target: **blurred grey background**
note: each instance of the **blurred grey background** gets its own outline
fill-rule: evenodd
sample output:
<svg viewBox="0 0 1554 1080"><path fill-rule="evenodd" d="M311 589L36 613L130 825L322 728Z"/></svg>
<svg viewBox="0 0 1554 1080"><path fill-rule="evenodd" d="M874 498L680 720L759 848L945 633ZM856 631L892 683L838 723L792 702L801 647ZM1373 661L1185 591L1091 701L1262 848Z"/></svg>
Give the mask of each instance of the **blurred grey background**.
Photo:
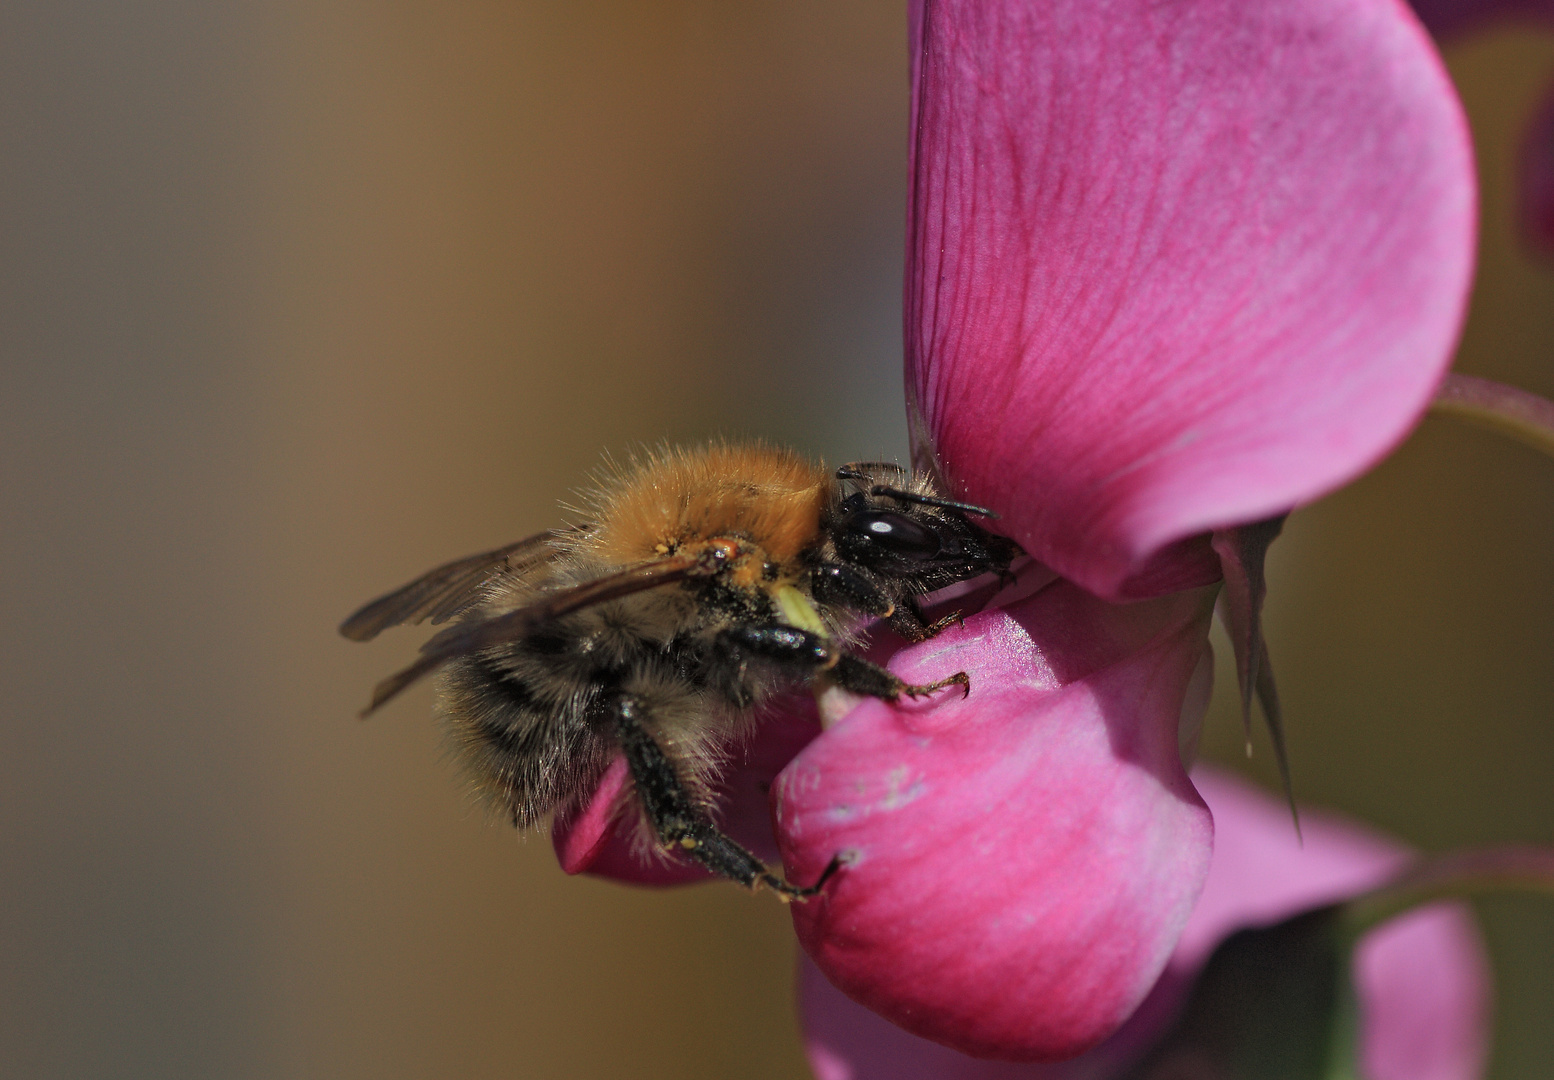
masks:
<svg viewBox="0 0 1554 1080"><path fill-rule="evenodd" d="M791 1000L792 937L781 905L722 887L651 893L562 876L545 841L486 825L442 759L424 688L364 726L352 719L371 683L414 652L414 633L351 647L332 628L354 605L442 560L545 528L603 451L719 433L764 435L837 460L902 452L899 308L905 156L905 29L900 0L726 4L685 0L548 3L11 3L0 5L0 681L0 1075L33 1078L804 1077ZM1430 419L1396 457L1353 487L1295 515L1273 558L1270 624L1302 796L1359 814L1427 848L1510 839L1554 842L1554 463L1477 431ZM1554 268L1527 257L1511 234L1511 166L1517 133L1554 71L1554 35L1511 28L1449 53L1475 124L1485 183L1483 267L1460 367L1554 395ZM1500 976L1498 1079L1554 1072L1554 904L1506 900L1482 907ZM1240 762L1240 736L1223 682L1205 742L1211 756Z"/></svg>

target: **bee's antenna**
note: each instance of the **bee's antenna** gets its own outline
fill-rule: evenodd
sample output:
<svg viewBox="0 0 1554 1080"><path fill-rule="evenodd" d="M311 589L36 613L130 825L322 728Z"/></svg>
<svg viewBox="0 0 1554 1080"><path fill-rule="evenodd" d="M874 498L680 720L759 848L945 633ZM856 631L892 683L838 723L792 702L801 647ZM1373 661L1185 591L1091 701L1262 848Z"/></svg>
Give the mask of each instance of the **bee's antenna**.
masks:
<svg viewBox="0 0 1554 1080"><path fill-rule="evenodd" d="M872 480L871 474L862 470L886 471L899 475L905 474L906 470L900 465L890 462L859 462L841 466L835 474L837 479Z"/></svg>
<svg viewBox="0 0 1554 1080"><path fill-rule="evenodd" d="M914 493L886 485L875 484L870 487L870 496L892 498L899 501L965 512L997 520L1000 515L988 509L967 503ZM842 480L873 480L872 476L853 466L843 466L836 471L836 478ZM883 467L883 463L874 463L871 467ZM890 466L900 472L899 466Z"/></svg>
<svg viewBox="0 0 1554 1080"><path fill-rule="evenodd" d="M914 493L882 485L875 485L870 490L870 495L891 498L905 502L960 511L990 518L995 520L1000 516L991 510L971 504Z"/></svg>

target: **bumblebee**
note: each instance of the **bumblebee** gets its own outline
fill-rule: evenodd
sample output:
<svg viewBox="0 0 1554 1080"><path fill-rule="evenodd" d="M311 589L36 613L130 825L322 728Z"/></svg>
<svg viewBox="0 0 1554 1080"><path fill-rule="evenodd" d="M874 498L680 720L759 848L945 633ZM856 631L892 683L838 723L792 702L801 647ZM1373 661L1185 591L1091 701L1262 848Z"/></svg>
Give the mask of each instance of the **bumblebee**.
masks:
<svg viewBox="0 0 1554 1080"><path fill-rule="evenodd" d="M580 807L617 753L628 762L634 807L651 844L682 850L709 870L755 890L765 885L786 900L817 894L838 863L807 888L789 884L716 826L710 790L729 747L750 732L756 707L779 690L807 683L891 701L971 684L964 671L924 685L911 685L854 652L862 625L880 619L909 641L923 641L959 618L926 619L918 599L935 590L991 572L1005 577L1019 547L972 520L993 518L990 511L944 497L930 475L883 463L857 463L832 472L794 453L762 445L718 445L660 452L607 476L587 500L584 522L443 565L358 610L339 627L344 637L362 642L399 623L455 621L424 644L418 661L378 684L364 717L424 676L440 671L439 709L458 757L480 791L519 829Z"/></svg>

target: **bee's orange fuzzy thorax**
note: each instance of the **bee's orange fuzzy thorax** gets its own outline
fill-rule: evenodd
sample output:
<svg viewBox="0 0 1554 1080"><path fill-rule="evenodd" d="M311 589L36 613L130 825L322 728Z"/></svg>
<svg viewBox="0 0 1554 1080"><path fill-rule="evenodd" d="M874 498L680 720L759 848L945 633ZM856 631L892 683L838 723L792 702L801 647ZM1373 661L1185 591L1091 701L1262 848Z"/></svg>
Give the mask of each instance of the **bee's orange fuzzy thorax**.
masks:
<svg viewBox="0 0 1554 1080"><path fill-rule="evenodd" d="M762 547L771 561L784 565L818 538L821 514L832 491L832 480L824 466L782 449L755 444L715 444L702 449L662 451L604 484L596 496L597 512L593 551L606 562L624 565L652 558L690 539L729 535L746 537Z"/></svg>

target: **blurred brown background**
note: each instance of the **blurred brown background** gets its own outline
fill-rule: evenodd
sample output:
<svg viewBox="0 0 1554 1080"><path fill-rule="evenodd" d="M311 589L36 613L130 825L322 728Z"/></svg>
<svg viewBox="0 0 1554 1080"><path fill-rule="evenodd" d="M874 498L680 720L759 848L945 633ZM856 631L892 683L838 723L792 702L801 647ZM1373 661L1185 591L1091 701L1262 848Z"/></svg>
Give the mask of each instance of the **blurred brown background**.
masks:
<svg viewBox="0 0 1554 1080"><path fill-rule="evenodd" d="M0 8L0 599L4 753L0 753L0 1075L33 1078L804 1077L791 1007L791 935L781 906L722 887L652 893L562 877L546 842L485 825L442 760L424 689L364 726L351 719L373 681L413 653L414 633L362 648L335 638L332 626L359 602L439 561L544 528L603 450L720 432L766 435L836 459L901 453L899 290L905 135L905 30L900 1L465 3L10 3ZM1274 557L1270 621L1301 794L1363 815L1429 848L1502 839L1554 840L1554 462L1435 419L1377 473L1294 518ZM1510 166L1516 133L1554 69L1554 36L1507 30L1450 54L1478 132L1486 190L1483 271L1461 366L1554 395L1554 269L1525 258L1510 232ZM1554 904L1503 900L1483 907L1501 978L1497 1078L1546 1076L1554 1067ZM1240 756L1224 684L1207 740L1214 757Z"/></svg>

